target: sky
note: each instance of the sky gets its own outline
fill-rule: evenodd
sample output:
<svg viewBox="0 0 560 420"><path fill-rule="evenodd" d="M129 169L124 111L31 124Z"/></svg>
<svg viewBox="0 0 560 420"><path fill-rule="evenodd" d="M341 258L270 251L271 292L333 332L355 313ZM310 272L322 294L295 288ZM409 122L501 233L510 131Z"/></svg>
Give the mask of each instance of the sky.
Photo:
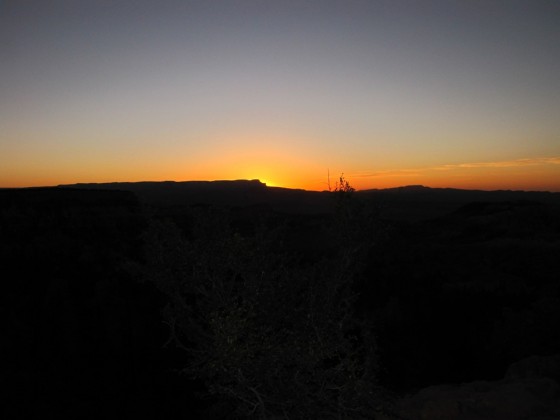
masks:
<svg viewBox="0 0 560 420"><path fill-rule="evenodd" d="M381 188L417 184L429 186L480 189L516 189L560 191L560 0L471 0L467 1L393 0L229 0L136 0L0 0L0 187L40 186L87 182L242 179L260 179L270 185L317 190L326 189L329 173L332 182L342 173L356 189Z"/></svg>

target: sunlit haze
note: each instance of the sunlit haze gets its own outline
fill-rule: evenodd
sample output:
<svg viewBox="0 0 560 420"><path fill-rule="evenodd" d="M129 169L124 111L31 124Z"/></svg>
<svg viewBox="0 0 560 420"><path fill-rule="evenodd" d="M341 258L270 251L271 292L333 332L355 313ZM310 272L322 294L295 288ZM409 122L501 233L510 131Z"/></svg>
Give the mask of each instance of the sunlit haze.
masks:
<svg viewBox="0 0 560 420"><path fill-rule="evenodd" d="M322 0L242 1L203 0L197 1L9 0L0 2L0 187L42 186L83 182L243 179L260 179L269 185L322 190L341 173L358 189L420 184L432 187L492 189L560 190L560 2L535 0L413 1Z"/></svg>

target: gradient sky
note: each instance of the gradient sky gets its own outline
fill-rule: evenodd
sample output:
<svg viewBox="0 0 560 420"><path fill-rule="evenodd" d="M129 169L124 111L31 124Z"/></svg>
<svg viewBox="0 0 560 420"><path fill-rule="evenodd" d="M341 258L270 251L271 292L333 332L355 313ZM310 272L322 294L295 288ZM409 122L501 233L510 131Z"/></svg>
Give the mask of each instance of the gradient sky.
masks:
<svg viewBox="0 0 560 420"><path fill-rule="evenodd" d="M218 1L0 0L0 187L54 185L63 183L157 180L261 179L271 185L325 190L328 170L332 180L342 171L353 186L360 189L419 184L436 187L496 189L526 189L560 191L560 0L381 1L345 0Z"/></svg>

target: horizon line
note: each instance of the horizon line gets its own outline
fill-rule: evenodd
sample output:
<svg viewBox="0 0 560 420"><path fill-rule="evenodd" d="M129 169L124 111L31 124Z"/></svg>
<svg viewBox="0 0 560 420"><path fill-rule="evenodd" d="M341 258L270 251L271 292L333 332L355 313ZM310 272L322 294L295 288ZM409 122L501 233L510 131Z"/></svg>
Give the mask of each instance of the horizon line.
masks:
<svg viewBox="0 0 560 420"><path fill-rule="evenodd" d="M131 181L114 181L92 182L85 182L67 183L51 185L35 185L16 187L0 187L0 190L46 189L60 188L84 185L130 184L139 184L146 183L158 184L173 183L177 184L184 183L195 183L244 182L257 182L268 188L277 188L297 191L316 192L334 192L334 190L325 189L321 190L287 187L279 185L269 185L265 182L257 178L252 179L238 178L233 179L204 179L182 180L153 180ZM410 188L440 190L456 190L467 191L498 192L502 191L519 192L556 193L560 193L560 190L524 189L499 188L495 189L473 188L461 188L449 186L447 187L433 187L422 184L405 184L388 187L376 188L355 189L356 192L378 191L391 190Z"/></svg>

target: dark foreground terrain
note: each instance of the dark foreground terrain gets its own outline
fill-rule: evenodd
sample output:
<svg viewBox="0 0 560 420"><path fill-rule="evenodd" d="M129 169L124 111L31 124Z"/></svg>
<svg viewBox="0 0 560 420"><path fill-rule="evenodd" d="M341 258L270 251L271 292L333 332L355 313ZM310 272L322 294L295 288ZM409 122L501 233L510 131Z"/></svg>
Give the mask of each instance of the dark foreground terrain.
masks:
<svg viewBox="0 0 560 420"><path fill-rule="evenodd" d="M323 193L267 187L257 181L234 182L85 184L53 188L0 190L0 260L2 268L2 378L8 388L3 409L18 417L50 415L99 418L111 415L206 418L430 418L483 419L560 418L560 194L447 190L420 187L352 192L349 188Z"/></svg>

